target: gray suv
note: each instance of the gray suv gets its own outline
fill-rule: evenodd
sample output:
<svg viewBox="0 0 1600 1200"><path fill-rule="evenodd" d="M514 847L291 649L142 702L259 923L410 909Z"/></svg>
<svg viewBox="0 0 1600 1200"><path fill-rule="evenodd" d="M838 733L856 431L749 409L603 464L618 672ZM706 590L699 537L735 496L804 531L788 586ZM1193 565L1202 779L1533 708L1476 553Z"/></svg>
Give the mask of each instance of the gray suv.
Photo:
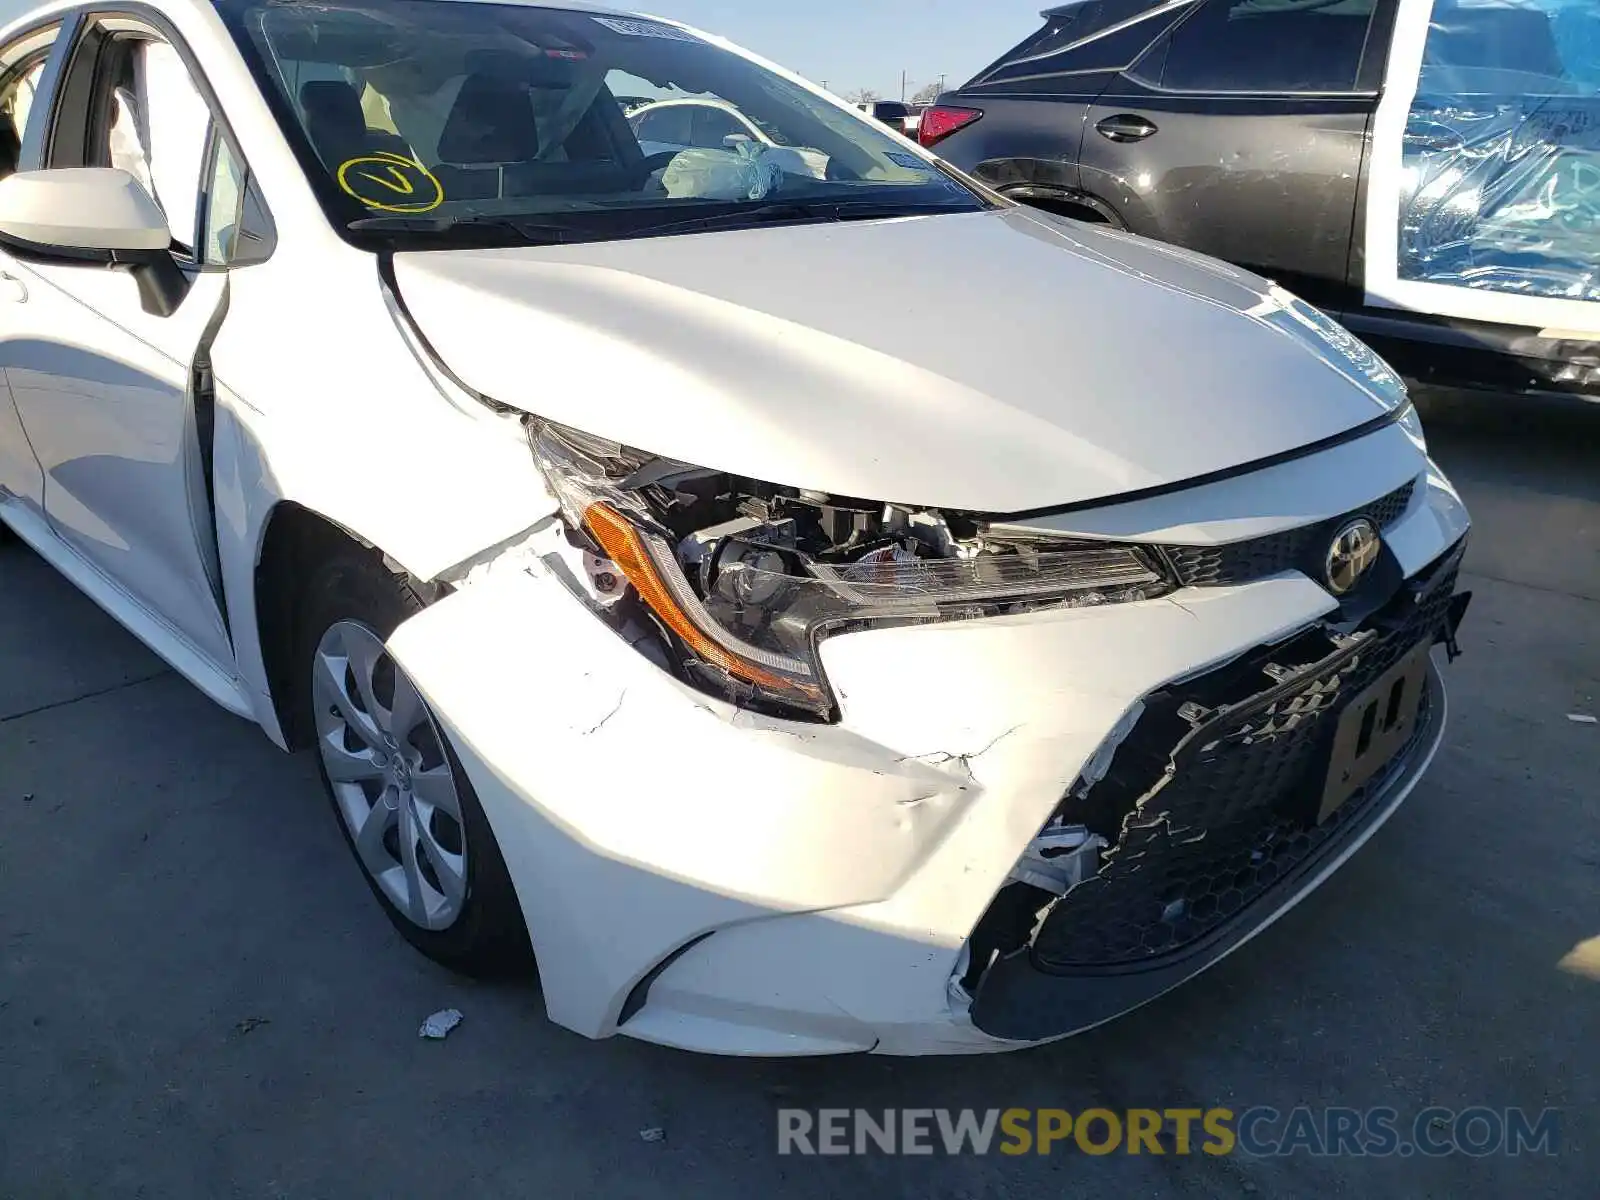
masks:
<svg viewBox="0 0 1600 1200"><path fill-rule="evenodd" d="M1600 271L1592 250L1600 230L1600 5L1554 0L1080 0L1045 12L1045 26L924 114L919 139L950 162L1020 201L1205 252L1266 275L1341 319L1412 374L1460 384L1600 394Z"/></svg>

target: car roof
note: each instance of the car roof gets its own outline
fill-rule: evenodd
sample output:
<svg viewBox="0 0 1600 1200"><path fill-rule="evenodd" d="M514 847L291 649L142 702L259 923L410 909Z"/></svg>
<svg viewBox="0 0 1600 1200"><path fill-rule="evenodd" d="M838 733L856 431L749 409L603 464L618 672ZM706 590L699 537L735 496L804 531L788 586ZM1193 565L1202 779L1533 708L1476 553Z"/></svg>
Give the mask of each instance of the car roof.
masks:
<svg viewBox="0 0 1600 1200"><path fill-rule="evenodd" d="M619 16L677 24L668 18L655 17L588 0L436 0L441 3L481 4L507 4L532 8L543 8ZM84 4L82 0L57 0L29 10L0 27L0 42L7 41L14 35L50 17L56 17L80 9L93 10L94 6ZM206 12L215 11L213 0L138 0L142 5L160 12L173 12L183 10Z"/></svg>
<svg viewBox="0 0 1600 1200"><path fill-rule="evenodd" d="M439 0L439 2L468 4L477 3L510 4L524 7L543 8L596 13L615 16L623 16L644 20L653 20L671 24L676 23L666 18L649 17L645 14L626 10L588 0Z"/></svg>

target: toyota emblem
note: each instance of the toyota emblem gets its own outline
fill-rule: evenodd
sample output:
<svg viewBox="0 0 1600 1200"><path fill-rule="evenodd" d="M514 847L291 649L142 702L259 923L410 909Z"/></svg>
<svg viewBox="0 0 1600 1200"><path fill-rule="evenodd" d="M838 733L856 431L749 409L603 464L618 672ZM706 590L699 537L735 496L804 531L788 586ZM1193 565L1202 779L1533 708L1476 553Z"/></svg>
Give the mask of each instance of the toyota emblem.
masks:
<svg viewBox="0 0 1600 1200"><path fill-rule="evenodd" d="M1371 520L1359 519L1348 524L1335 535L1329 550L1326 563L1326 579L1331 592L1342 597L1352 591L1376 563L1381 552L1382 538Z"/></svg>

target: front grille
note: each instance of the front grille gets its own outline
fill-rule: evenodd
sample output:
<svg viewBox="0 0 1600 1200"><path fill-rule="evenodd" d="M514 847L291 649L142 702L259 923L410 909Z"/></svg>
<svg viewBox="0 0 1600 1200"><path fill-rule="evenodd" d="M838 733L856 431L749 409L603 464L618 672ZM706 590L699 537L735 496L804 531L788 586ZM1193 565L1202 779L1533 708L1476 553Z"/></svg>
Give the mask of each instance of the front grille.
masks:
<svg viewBox="0 0 1600 1200"><path fill-rule="evenodd" d="M1431 645L1447 626L1460 560L1452 555L1421 584L1413 584L1353 637L1321 627L1146 700L1146 711L1100 783L1069 796L1057 814L1065 823L1121 832L1103 857L1100 872L1057 902L1034 938L1033 955L1040 968L1058 973L1150 963L1201 940L1247 907L1308 857L1368 817L1394 774L1404 769L1430 724L1424 711L1409 744L1399 751L1388 767L1322 825L1316 822L1335 729L1346 706L1421 643Z"/></svg>
<svg viewBox="0 0 1600 1200"><path fill-rule="evenodd" d="M1315 578L1321 576L1322 558L1335 534L1348 522L1365 516L1382 531L1396 523L1409 507L1416 488L1415 479L1366 506L1330 520L1253 539L1212 547L1171 546L1162 549L1183 586L1200 587L1235 586L1297 569Z"/></svg>

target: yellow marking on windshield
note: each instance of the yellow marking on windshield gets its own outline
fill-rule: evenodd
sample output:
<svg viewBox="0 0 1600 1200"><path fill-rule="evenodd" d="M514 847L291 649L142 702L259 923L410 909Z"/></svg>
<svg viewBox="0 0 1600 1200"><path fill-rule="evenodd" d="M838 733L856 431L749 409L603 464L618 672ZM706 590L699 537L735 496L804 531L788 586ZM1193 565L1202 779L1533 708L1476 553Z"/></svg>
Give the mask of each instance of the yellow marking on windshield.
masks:
<svg viewBox="0 0 1600 1200"><path fill-rule="evenodd" d="M380 151L369 155L349 159L339 166L336 177L341 189L369 208L380 211L411 214L424 213L441 206L445 198L442 183L425 167L415 160L393 153Z"/></svg>
<svg viewBox="0 0 1600 1200"><path fill-rule="evenodd" d="M412 195L415 190L411 182L394 166L388 166L388 178L381 178L366 171L360 172L360 177L404 195Z"/></svg>

